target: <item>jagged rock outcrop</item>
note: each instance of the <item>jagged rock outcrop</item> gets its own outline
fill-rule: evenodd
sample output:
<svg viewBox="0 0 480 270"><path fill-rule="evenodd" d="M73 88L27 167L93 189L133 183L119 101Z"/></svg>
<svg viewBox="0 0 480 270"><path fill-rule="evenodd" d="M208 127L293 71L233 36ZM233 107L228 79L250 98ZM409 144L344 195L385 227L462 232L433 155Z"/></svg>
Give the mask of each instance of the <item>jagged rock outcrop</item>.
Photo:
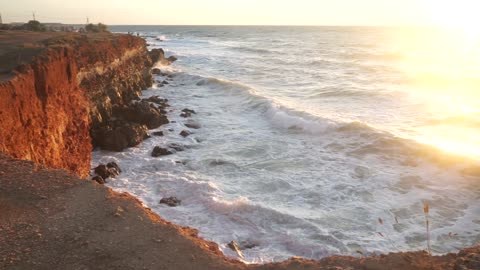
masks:
<svg viewBox="0 0 480 270"><path fill-rule="evenodd" d="M160 117L152 123L127 123L119 124L119 119L113 119L113 107L118 106L127 106L140 95L141 90L148 88L152 83L151 66L157 61L168 63L162 51L157 51L156 57L152 60L143 39L128 35L106 34L92 34L16 33L9 46L14 49L0 51L0 66L4 65L1 70L0 93L0 151L16 158L30 160L51 168L65 169L78 176L85 177L89 176L92 146L91 137L93 138L93 147L102 142L100 136L112 135L105 149L118 149L136 145L147 136L144 125L155 126L167 121L164 117ZM15 60L25 58L28 53L29 61L8 72L8 68L19 65ZM9 35L9 32L2 32L0 35ZM6 71L9 76L2 76Z"/></svg>

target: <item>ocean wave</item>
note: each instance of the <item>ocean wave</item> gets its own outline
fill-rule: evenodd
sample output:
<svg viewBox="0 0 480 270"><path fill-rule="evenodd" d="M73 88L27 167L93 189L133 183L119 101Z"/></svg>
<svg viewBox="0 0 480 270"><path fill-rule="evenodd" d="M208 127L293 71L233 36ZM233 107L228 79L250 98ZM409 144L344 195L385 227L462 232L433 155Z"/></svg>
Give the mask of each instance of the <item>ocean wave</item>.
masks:
<svg viewBox="0 0 480 270"><path fill-rule="evenodd" d="M381 53L375 52L353 52L349 51L343 53L339 55L343 58L355 60L375 60L392 61L396 61L401 60L405 57L402 53L390 52Z"/></svg>
<svg viewBox="0 0 480 270"><path fill-rule="evenodd" d="M282 248L284 253L292 253L298 256L310 258L321 258L331 254L340 254L348 252L348 248L339 240L331 234L322 230L317 226L304 219L280 212L272 208L263 206L252 202L247 199L242 197L231 201L214 197L207 205L209 211L222 218L221 223L223 225L228 224L228 227L235 231L236 237L235 241L240 242L245 241L254 243L263 249L268 249L269 247ZM288 235L290 230L302 231L302 235L309 236L301 241ZM227 233L220 242L228 243L231 239ZM231 253L226 247L223 251L228 254Z"/></svg>
<svg viewBox="0 0 480 270"><path fill-rule="evenodd" d="M273 51L266 49L249 47L237 46L232 46L234 47L229 47L229 49L236 51L251 53L260 54L269 54L274 53Z"/></svg>
<svg viewBox="0 0 480 270"><path fill-rule="evenodd" d="M258 91L254 88L241 83L218 78L206 77L196 75L186 74L187 77L198 86L207 87L221 91L222 93L232 95L241 98L239 101L247 111L255 110L267 118L273 127L284 130L288 132L304 133L316 136L348 136L349 138L356 137L355 141L359 141L359 145L355 148L350 150L349 155L360 157L372 154L396 156L401 158L414 156L428 159L442 165L461 162L468 160L440 150L432 146L418 142L408 138L403 138L360 121L350 120L333 119L328 117L317 115L295 108L287 106L281 102L258 94ZM372 93L366 93L354 92L347 90L342 90L337 92L323 93L323 95L376 95Z"/></svg>

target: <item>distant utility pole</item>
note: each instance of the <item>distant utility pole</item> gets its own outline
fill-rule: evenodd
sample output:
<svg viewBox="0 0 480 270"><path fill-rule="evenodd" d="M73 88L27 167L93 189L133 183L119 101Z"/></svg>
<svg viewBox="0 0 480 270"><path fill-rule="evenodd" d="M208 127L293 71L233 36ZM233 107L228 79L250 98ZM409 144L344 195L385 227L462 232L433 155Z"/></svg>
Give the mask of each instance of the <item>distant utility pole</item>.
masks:
<svg viewBox="0 0 480 270"><path fill-rule="evenodd" d="M89 22L89 17L87 17L86 19L86 23L88 26Z"/></svg>
<svg viewBox="0 0 480 270"><path fill-rule="evenodd" d="M34 13L33 11L33 20L36 21L35 11Z"/></svg>

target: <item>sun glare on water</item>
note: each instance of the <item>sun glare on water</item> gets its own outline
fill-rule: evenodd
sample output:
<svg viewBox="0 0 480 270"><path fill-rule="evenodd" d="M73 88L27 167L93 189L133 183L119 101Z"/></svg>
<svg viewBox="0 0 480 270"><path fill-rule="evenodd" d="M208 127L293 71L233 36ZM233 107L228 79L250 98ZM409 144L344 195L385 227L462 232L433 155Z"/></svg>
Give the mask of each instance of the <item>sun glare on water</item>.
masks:
<svg viewBox="0 0 480 270"><path fill-rule="evenodd" d="M405 31L397 36L400 49L404 56L403 67L413 86L411 92L412 97L418 99L423 106L420 113L438 120L433 123L423 125L417 128L419 134L417 140L457 154L471 156L480 159L480 16L478 12L480 8L480 0L439 1L429 0L427 9L432 22L436 27L420 31Z"/></svg>

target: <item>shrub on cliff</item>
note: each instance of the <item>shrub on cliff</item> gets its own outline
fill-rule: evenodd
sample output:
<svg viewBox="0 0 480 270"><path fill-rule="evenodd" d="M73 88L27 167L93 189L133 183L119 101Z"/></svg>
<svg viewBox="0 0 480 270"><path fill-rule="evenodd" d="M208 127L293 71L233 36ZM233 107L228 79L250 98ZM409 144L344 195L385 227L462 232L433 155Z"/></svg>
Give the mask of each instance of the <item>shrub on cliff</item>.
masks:
<svg viewBox="0 0 480 270"><path fill-rule="evenodd" d="M92 32L96 33L101 32L108 32L107 27L105 24L99 23L97 24L90 24L86 25L85 30L88 32Z"/></svg>

